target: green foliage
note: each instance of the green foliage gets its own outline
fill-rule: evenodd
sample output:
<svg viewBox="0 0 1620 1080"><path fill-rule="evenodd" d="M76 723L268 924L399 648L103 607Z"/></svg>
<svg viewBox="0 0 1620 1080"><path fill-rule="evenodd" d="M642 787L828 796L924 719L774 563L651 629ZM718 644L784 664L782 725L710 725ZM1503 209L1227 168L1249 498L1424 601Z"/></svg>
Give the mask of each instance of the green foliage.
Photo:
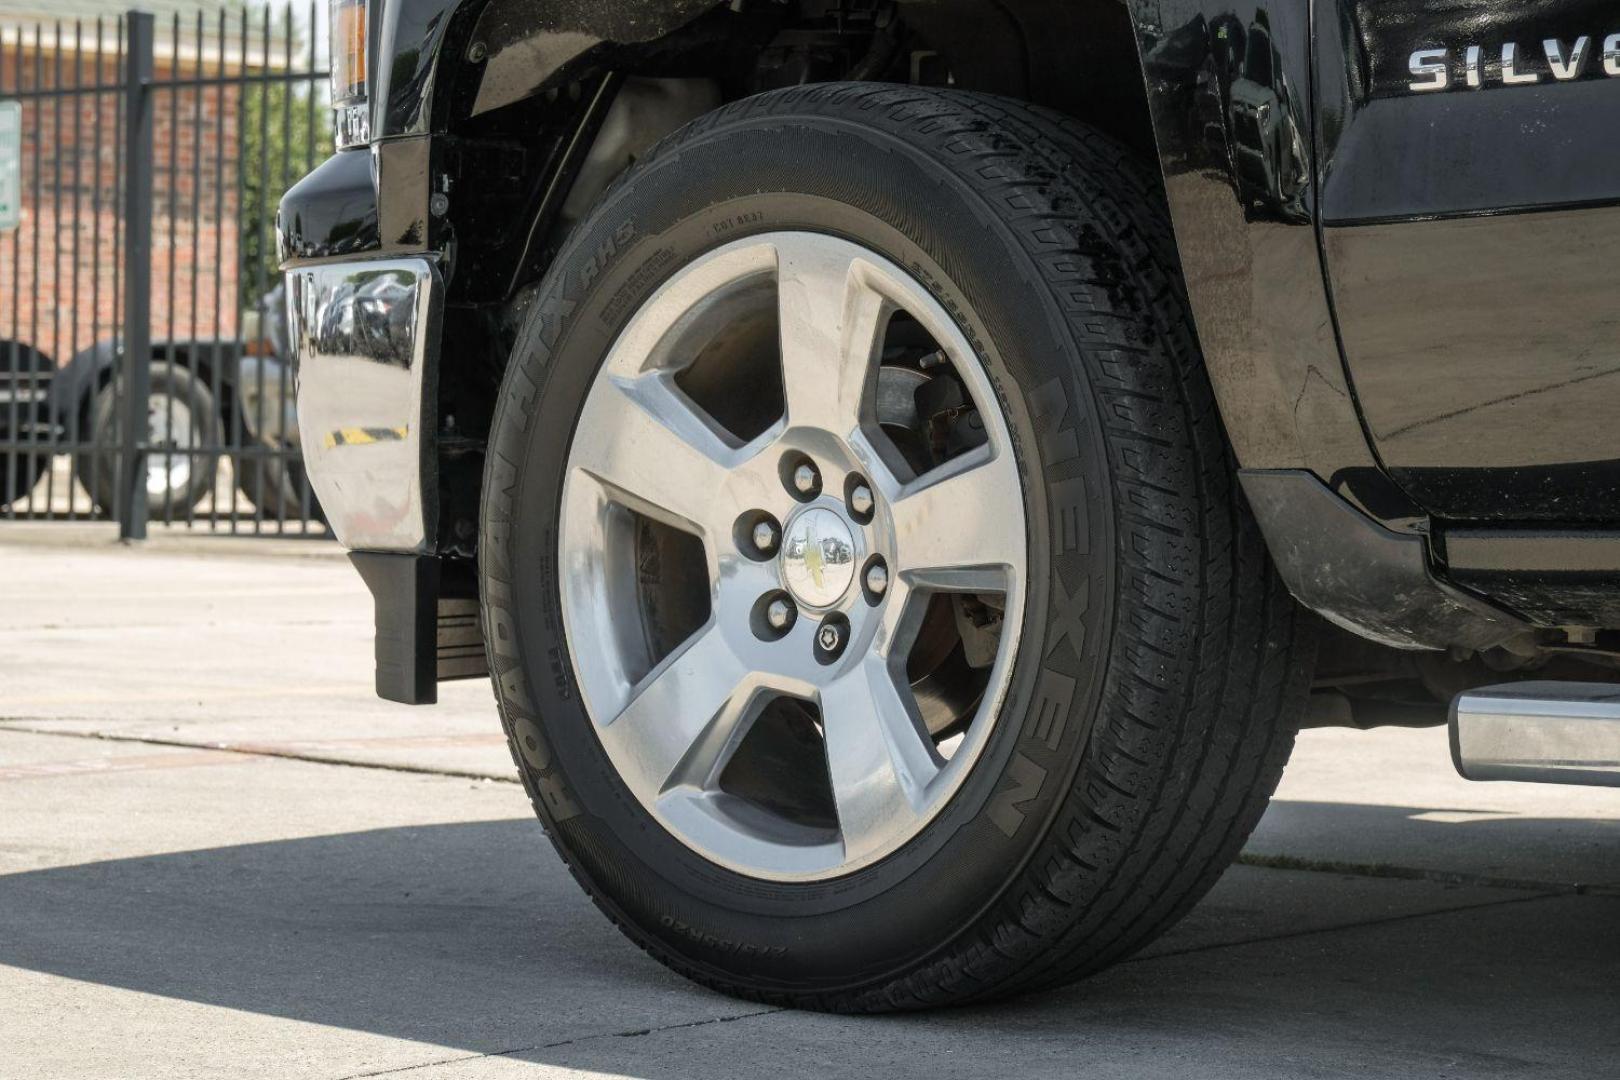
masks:
<svg viewBox="0 0 1620 1080"><path fill-rule="evenodd" d="M242 188L239 290L244 308L253 308L264 291L274 287L278 279L274 218L280 198L291 185L333 153L332 115L326 103L327 93L325 79L253 83L242 86L239 116L241 139L240 169Z"/></svg>

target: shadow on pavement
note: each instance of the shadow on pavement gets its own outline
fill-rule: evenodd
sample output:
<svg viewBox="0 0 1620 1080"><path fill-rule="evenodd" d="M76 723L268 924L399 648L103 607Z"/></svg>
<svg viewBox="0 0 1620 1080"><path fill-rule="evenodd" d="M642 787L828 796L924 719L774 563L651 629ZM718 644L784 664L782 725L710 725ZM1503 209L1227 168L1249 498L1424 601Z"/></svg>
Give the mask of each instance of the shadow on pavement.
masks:
<svg viewBox="0 0 1620 1080"><path fill-rule="evenodd" d="M1620 1051L1620 900L1496 889L1449 894L1428 882L1371 882L1328 874L1238 869L1183 929L1146 956L1068 990L989 1007L881 1020L761 1013L761 1007L712 995L668 973L625 942L580 893L528 819L372 831L125 859L0 877L0 963L108 986L434 1044L464 1053L491 1053L643 1077L745 1075L781 1069L785 1045L831 1076L880 1068L893 1075L980 1073L1004 1067L1021 1076L1070 1074L1082 1062L1144 1065L1139 1054L1168 1052L1194 1075L1311 1075L1349 1059L1363 1076L1516 1072L1573 1076L1610 1067ZM1455 828L1494 833L1502 844L1526 842L1513 832L1592 825L1516 819L1433 826L1436 844ZM1332 934L1303 914L1313 907L1344 912ZM1350 828L1367 827L1348 807L1311 806ZM1402 890L1423 890L1422 904L1387 899Z"/></svg>

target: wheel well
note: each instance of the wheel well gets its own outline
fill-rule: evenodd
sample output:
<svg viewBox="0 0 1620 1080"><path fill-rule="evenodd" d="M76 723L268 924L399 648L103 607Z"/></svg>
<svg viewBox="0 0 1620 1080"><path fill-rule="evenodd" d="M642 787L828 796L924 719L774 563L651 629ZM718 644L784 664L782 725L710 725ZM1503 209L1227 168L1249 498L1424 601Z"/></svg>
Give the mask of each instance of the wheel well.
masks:
<svg viewBox="0 0 1620 1080"><path fill-rule="evenodd" d="M557 222L564 234L617 175L658 139L714 107L764 90L828 81L870 81L953 88L998 94L1056 110L1097 127L1146 157L1153 153L1153 135L1132 25L1124 5L1116 0L902 0L893 3L804 0L794 16L710 74L667 77L684 69L663 49L616 68L615 101L595 135L592 151L574 180ZM707 37L695 35L691 49L709 48ZM632 94L643 100L625 106Z"/></svg>
<svg viewBox="0 0 1620 1080"><path fill-rule="evenodd" d="M649 42L608 42L538 82L523 98L479 114L478 64L459 64L448 80L460 105L448 130L463 146L523 144L521 156L464 157L477 184L446 178L457 190L487 193L456 228L458 271L445 312L445 336L468 344L463 354L475 360L444 371L439 382L441 433L441 535L470 538L452 545L458 554L471 554L470 527L476 517L483 444L504 368L537 286L571 229L613 181L661 138L713 108L774 88L837 81L879 82L991 92L1049 108L1092 125L1149 160L1154 154L1153 131L1131 18L1123 0L732 0ZM526 160L546 163L523 191L514 168L488 165Z"/></svg>
<svg viewBox="0 0 1620 1080"><path fill-rule="evenodd" d="M450 79L459 105L447 126L464 150L451 159L478 184L454 184L464 200L481 200L455 230L465 251L451 301L504 302L539 279L564 238L612 180L662 137L714 108L763 91L823 82L852 81L953 88L998 94L1055 110L1096 127L1148 159L1154 154L1153 132L1131 17L1123 0L731 0L650 41L635 43L608 41L544 75L524 97L480 112L478 103L488 92L478 63L457 63ZM532 221L527 245L512 245L513 209ZM531 43L536 57L546 54L548 31L504 31ZM502 157L491 148L523 144L523 155ZM494 39L504 32L481 21L475 34ZM674 3L649 3L667 21ZM531 190L512 185L527 171Z"/></svg>
<svg viewBox="0 0 1620 1080"><path fill-rule="evenodd" d="M1117 0L1011 0L989 4L982 0L900 3L901 16L917 26L920 42L937 49L954 85L964 89L1002 94L1056 110L1097 127L1145 156L1153 154L1154 145L1145 87L1140 71L1135 36L1126 6Z"/></svg>

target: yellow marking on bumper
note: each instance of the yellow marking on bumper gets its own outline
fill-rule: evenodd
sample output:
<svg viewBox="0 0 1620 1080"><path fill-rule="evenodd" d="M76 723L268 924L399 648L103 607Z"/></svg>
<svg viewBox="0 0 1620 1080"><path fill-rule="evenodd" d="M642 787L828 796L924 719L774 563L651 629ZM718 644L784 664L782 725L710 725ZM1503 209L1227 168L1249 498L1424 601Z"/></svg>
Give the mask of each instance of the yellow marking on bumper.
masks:
<svg viewBox="0 0 1620 1080"><path fill-rule="evenodd" d="M408 426L390 427L354 427L338 429L328 433L323 440L324 447L330 449L339 446L363 445L383 442L404 441L408 436Z"/></svg>

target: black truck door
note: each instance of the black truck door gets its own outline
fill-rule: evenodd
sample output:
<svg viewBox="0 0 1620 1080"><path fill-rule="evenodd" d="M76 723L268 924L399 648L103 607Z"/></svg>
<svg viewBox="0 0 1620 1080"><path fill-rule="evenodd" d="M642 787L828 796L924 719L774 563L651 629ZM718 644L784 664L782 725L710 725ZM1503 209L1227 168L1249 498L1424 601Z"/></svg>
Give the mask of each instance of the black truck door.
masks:
<svg viewBox="0 0 1620 1080"><path fill-rule="evenodd" d="M1620 2L1608 0L1333 0L1316 8L1316 133L1322 241L1334 309L1353 388L1377 453L1395 480L1434 515L1455 520L1620 521L1620 100Z"/></svg>

